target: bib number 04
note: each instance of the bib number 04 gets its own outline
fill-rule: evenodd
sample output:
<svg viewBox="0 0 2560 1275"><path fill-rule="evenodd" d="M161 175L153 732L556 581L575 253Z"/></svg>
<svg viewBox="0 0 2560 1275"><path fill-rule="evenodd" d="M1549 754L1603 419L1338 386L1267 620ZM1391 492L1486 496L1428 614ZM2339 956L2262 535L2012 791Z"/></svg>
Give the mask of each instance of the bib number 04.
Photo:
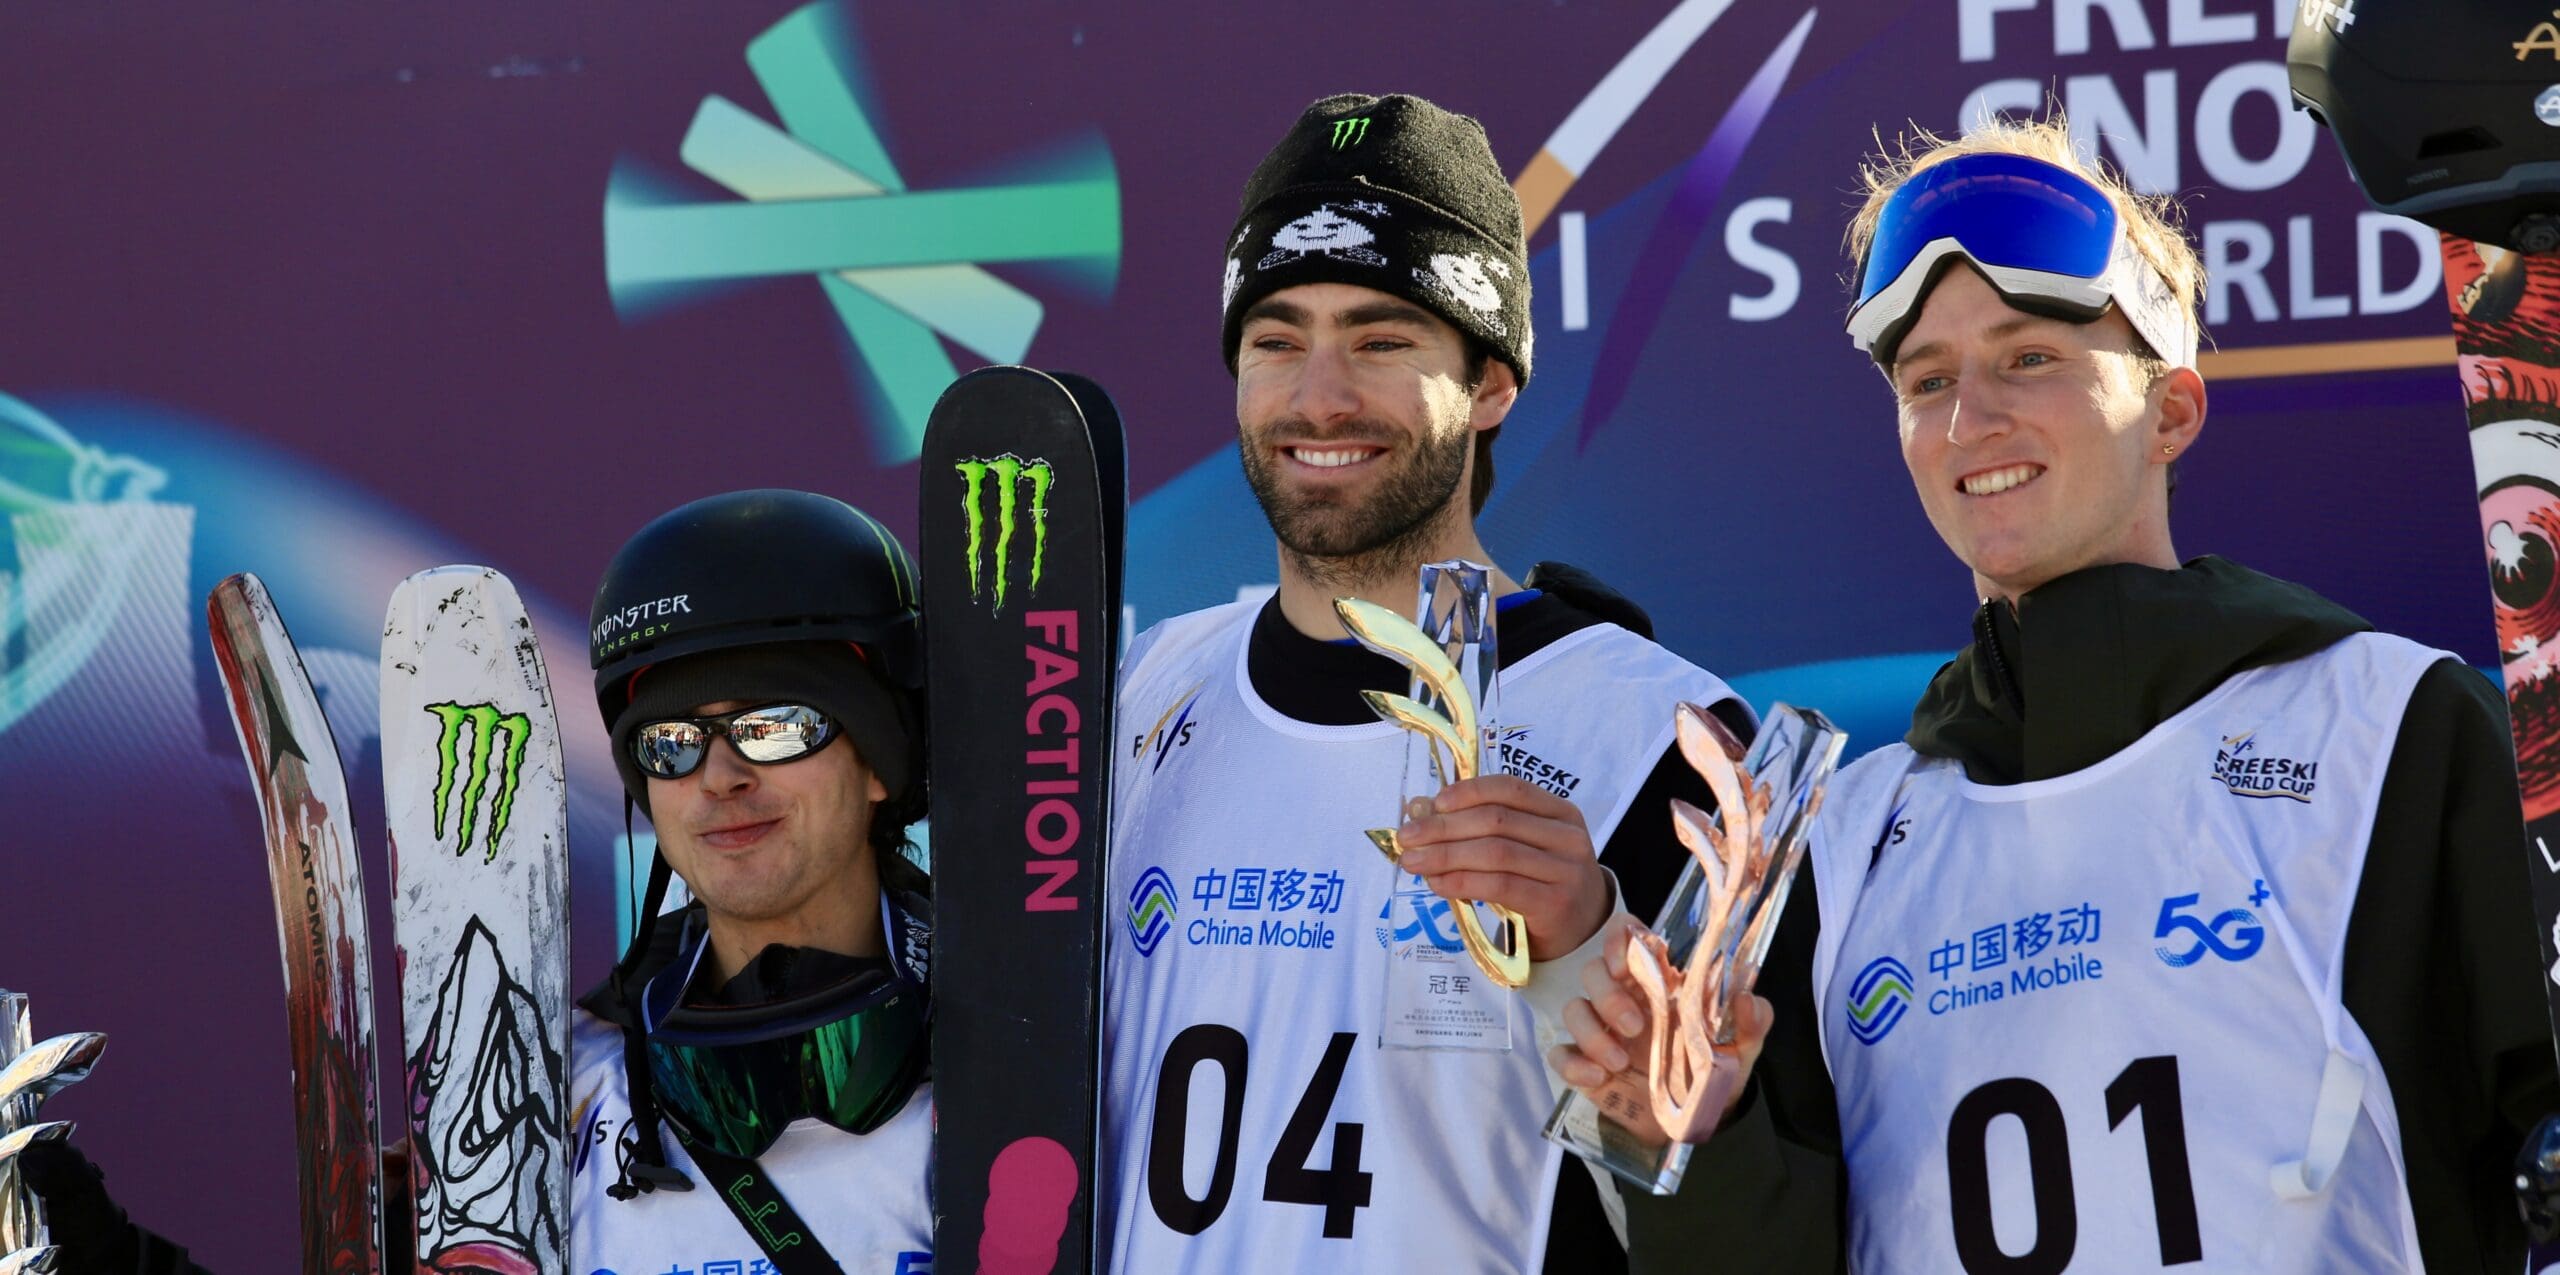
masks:
<svg viewBox="0 0 2560 1275"><path fill-rule="evenodd" d="M1171 1041L1160 1065L1147 1157L1147 1188L1151 1207L1166 1227L1197 1236L1215 1222L1227 1207L1234 1183L1248 1076L1249 1046L1241 1032L1221 1024L1196 1024ZM1325 1238L1352 1239L1357 1212L1371 1203L1372 1175L1360 1169L1365 1125L1353 1122L1334 1122L1331 1164L1318 1170L1309 1164L1356 1043L1356 1032L1335 1032L1265 1164L1263 1201L1321 1207ZM1214 1064L1222 1074L1222 1103L1212 1172L1204 1197L1191 1198L1183 1179L1193 1073L1204 1064Z"/></svg>

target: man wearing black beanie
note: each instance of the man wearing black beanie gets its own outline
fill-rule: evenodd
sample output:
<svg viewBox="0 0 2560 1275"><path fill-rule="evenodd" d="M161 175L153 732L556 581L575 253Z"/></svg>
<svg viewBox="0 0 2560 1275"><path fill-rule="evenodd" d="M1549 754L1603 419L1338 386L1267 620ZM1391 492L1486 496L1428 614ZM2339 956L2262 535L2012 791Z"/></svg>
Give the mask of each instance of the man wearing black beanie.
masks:
<svg viewBox="0 0 2560 1275"><path fill-rule="evenodd" d="M1410 615L1423 563L1491 560L1473 525L1492 484L1491 442L1533 369L1529 268L1519 206L1477 122L1412 96L1335 95L1311 104L1252 173L1222 254L1222 357L1236 378L1240 460L1278 543L1278 595L1173 618L1138 637L1123 663L1119 712L1142 729L1139 759L1117 771L1111 896L1130 905L1107 960L1103 1182L1111 1270L1504 1271L1604 1268L1621 1258L1588 1179L1536 1134L1556 1095L1525 1000L1569 997L1576 958L1616 902L1651 916L1684 859L1669 828L1668 796L1711 802L1670 748L1675 704L1707 704L1747 736L1751 715L1720 681L1651 643L1644 612L1582 573L1543 563L1522 582L1494 570L1501 675L1499 773L1449 787L1399 830L1406 872L1389 869L1363 834L1397 806L1406 742L1359 694L1407 687L1405 670L1348 642L1331 603L1349 594ZM1461 957L1444 971L1475 1027L1453 1041L1388 1008L1391 938L1455 947L1450 899L1495 902L1524 916L1533 977L1521 996L1500 990Z"/></svg>

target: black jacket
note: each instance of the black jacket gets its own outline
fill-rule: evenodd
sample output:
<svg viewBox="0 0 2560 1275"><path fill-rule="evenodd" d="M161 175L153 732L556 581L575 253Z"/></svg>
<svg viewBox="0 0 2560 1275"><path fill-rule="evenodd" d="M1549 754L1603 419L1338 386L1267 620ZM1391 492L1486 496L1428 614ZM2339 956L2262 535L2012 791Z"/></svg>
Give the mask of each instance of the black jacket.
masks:
<svg viewBox="0 0 2560 1275"><path fill-rule="evenodd" d="M2514 1272L2524 1264L2525 1241L2509 1183L2514 1155L2533 1122L2560 1104L2525 870L2525 848L2504 700L2477 672L2449 660L2426 671L2411 696L2384 780L2377 820L2347 935L2343 1001L2379 1054L2397 1110L2421 1254L2430 1271ZM2174 571L2120 564L2074 572L2027 594L2017 611L1994 601L1977 613L1974 640L1934 677L1904 741L1921 754L1959 760L1976 783L2007 785L2071 773L2112 755L2237 672L2310 654L2370 625L2308 590L2208 556ZM1820 1001L1809 971L1818 917L1809 872L1799 879L1760 987L1779 1015L1742 1108L1695 1157L1678 1196L1625 1195L1634 1272L1842 1270L1847 1191L1834 1089L1813 1028Z"/></svg>

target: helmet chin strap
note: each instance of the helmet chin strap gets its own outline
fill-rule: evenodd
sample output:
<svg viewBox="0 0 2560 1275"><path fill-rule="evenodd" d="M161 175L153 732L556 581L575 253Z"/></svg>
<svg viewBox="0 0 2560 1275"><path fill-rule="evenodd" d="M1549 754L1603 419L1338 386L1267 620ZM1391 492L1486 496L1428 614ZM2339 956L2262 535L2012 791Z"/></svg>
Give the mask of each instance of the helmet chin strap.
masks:
<svg viewBox="0 0 2560 1275"><path fill-rule="evenodd" d="M690 1192L693 1181L668 1163L658 1107L647 1058L646 1033L638 1014L627 1014L623 1032L626 1081L638 1143L637 1154L621 1162L619 1179L606 1190L611 1199L626 1200L660 1189ZM658 911L665 899L672 873L667 860L653 849L650 873L636 920L634 938L613 975L616 989L625 988L650 946ZM625 800L626 846L632 844L632 815L636 805L627 791Z"/></svg>

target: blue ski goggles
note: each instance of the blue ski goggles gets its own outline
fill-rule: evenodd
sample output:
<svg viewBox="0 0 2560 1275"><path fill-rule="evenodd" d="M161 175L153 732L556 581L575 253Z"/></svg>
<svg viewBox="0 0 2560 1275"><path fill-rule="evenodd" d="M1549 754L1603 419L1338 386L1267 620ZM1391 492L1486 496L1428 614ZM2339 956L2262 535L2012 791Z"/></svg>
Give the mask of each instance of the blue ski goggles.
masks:
<svg viewBox="0 0 2560 1275"><path fill-rule="evenodd" d="M774 1003L744 1006L685 1004L682 998L708 948L707 933L686 934L687 949L645 987L641 1003L651 1081L664 1114L689 1139L733 1157L753 1160L769 1149L792 1122L808 1117L857 1135L879 1128L900 1112L929 1067L929 1005L919 968L893 955L890 970L876 970L808 995ZM917 947L919 927L883 900L893 952Z"/></svg>
<svg viewBox="0 0 2560 1275"><path fill-rule="evenodd" d="M2132 248L2117 207L2095 183L2060 166L2012 154L1977 153L1934 164L1906 180L1886 201L1861 271L1858 298L1846 325L1856 347L1889 368L1938 276L1958 259L1970 263L2017 310L2077 322L2095 321L2113 305L2160 357L2177 366L2194 367L2199 334L2190 309L2180 304L2164 278Z"/></svg>

